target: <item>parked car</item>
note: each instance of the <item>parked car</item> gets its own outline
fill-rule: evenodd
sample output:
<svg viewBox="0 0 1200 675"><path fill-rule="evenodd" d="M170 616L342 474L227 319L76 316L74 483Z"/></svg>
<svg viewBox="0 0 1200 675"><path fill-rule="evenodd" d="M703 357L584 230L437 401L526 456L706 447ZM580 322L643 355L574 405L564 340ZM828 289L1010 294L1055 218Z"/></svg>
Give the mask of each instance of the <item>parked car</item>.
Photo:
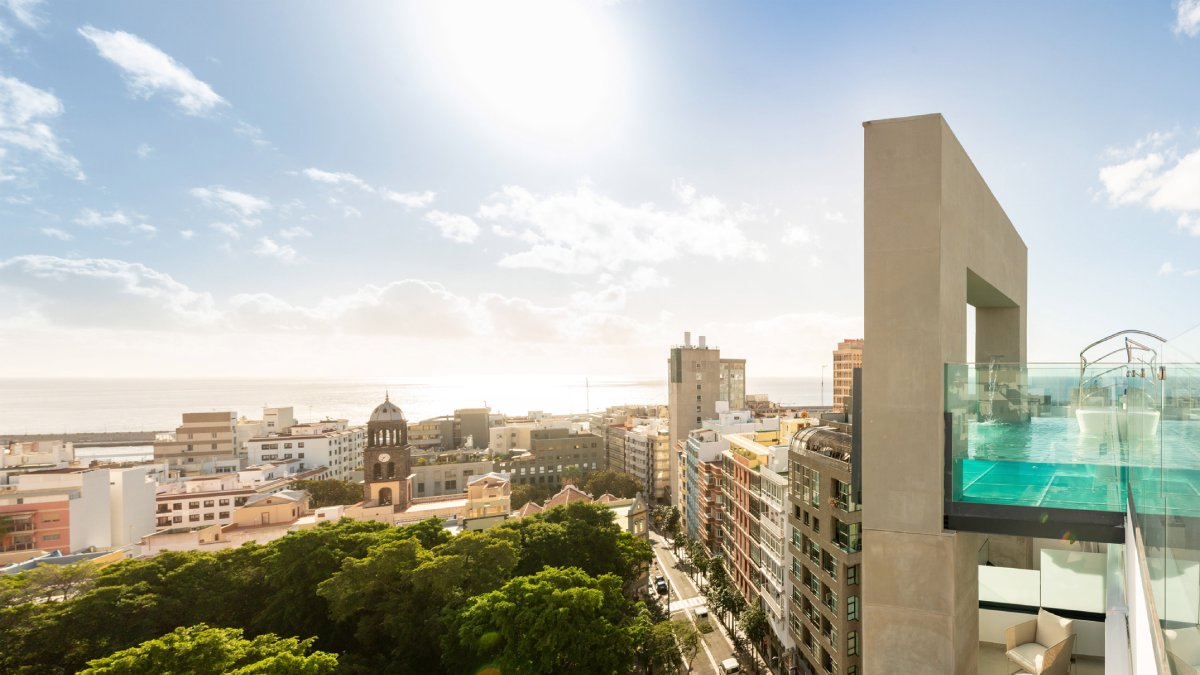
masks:
<svg viewBox="0 0 1200 675"><path fill-rule="evenodd" d="M700 605L702 606L697 606L694 610L695 617L698 619L708 618L709 612L707 606Z"/></svg>
<svg viewBox="0 0 1200 675"><path fill-rule="evenodd" d="M737 660L733 658L729 658L722 661L719 667L719 672L723 675L730 675L741 672L740 666Z"/></svg>
<svg viewBox="0 0 1200 675"><path fill-rule="evenodd" d="M663 576L659 576L655 578L655 586L656 590L659 595L668 595L668 586L666 581Z"/></svg>

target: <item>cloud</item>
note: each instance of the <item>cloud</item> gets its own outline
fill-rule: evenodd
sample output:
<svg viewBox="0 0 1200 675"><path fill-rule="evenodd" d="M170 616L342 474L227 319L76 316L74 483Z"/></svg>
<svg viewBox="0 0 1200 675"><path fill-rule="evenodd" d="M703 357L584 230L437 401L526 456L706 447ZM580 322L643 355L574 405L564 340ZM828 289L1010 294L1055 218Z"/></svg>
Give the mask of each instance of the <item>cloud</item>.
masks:
<svg viewBox="0 0 1200 675"><path fill-rule="evenodd" d="M122 210L118 209L106 214L94 209L86 208L73 220L76 224L90 228L99 229L120 226L128 231L152 236L157 233L157 228L147 223L138 221L144 221L144 217L136 213L128 214Z"/></svg>
<svg viewBox="0 0 1200 675"><path fill-rule="evenodd" d="M604 289L589 297L579 296L566 306L545 306L524 298L487 293L474 297L457 294L439 283L416 279L402 279L383 284L367 284L351 292L319 299L309 304L296 304L269 293L239 293L219 303L208 292L197 292L174 278L138 263L108 259L67 259L50 256L22 256L0 261L0 306L11 315L26 315L47 328L96 328L127 331L187 330L210 333L310 334L473 339L489 343L498 339L531 344L630 344L645 341L658 327L613 313L622 304L623 289Z"/></svg>
<svg viewBox="0 0 1200 675"><path fill-rule="evenodd" d="M262 130L258 127L243 121L238 121L234 126L233 131L237 134L245 138L258 148L267 148L271 147L271 143L265 140Z"/></svg>
<svg viewBox="0 0 1200 675"><path fill-rule="evenodd" d="M44 25L45 21L44 17L38 12L43 0L3 0L0 4L7 8L19 22L29 28L36 29Z"/></svg>
<svg viewBox="0 0 1200 675"><path fill-rule="evenodd" d="M787 245L801 245L813 243L814 238L810 230L803 226L789 226L785 231L781 241Z"/></svg>
<svg viewBox="0 0 1200 675"><path fill-rule="evenodd" d="M133 34L121 31L106 31L87 25L78 29L79 33L96 47L101 56L121 68L127 83L134 95L147 99L158 92L170 98L187 114L197 116L205 115L228 103L206 83L197 78L190 70L150 43Z"/></svg>
<svg viewBox="0 0 1200 675"><path fill-rule="evenodd" d="M223 222L215 222L210 223L209 227L233 239L240 239L241 233L237 225Z"/></svg>
<svg viewBox="0 0 1200 675"><path fill-rule="evenodd" d="M126 226L130 225L131 219L123 211L119 210L114 211L108 214L104 214L94 209L87 208L82 210L80 215L74 219L74 223L88 227L97 228L106 227L113 225L121 225Z"/></svg>
<svg viewBox="0 0 1200 675"><path fill-rule="evenodd" d="M1184 35L1190 37L1196 37L1200 32L1200 0L1176 0L1175 6L1177 11L1176 22L1174 26L1174 33Z"/></svg>
<svg viewBox="0 0 1200 675"><path fill-rule="evenodd" d="M615 272L629 265L654 265L689 254L719 260L741 259L764 260L765 247L749 239L743 227L759 219L757 211L748 205L732 209L716 197L700 196L694 187L678 181L672 186L676 204L671 208L661 208L652 204L626 205L600 194L587 182L581 182L573 192L540 196L522 187L508 186L488 199L478 210L478 218L495 223L493 232L528 244L527 250L505 256L499 263L504 267L541 269L566 274L591 274L604 271Z"/></svg>
<svg viewBox="0 0 1200 675"><path fill-rule="evenodd" d="M264 257L272 257L277 259L286 264L294 264L302 260L292 246L279 244L268 237L260 237L258 243L253 252L257 255Z"/></svg>
<svg viewBox="0 0 1200 675"><path fill-rule="evenodd" d="M1157 212L1168 212L1176 215L1178 227L1200 237L1200 148L1182 155L1175 147L1162 148L1117 164L1102 167L1098 173L1111 206L1140 205Z"/></svg>
<svg viewBox="0 0 1200 675"><path fill-rule="evenodd" d="M188 229L186 229L179 232L180 237L184 240L192 240L196 235L195 231Z"/></svg>
<svg viewBox="0 0 1200 675"><path fill-rule="evenodd" d="M409 208L423 208L429 206L436 199L436 193L431 191L415 192L402 193L390 190L383 190L382 194L385 199L400 204Z"/></svg>
<svg viewBox="0 0 1200 675"><path fill-rule="evenodd" d="M294 226L280 230L279 235L284 238L287 239L307 238L312 236L312 232L301 226Z"/></svg>
<svg viewBox="0 0 1200 675"><path fill-rule="evenodd" d="M52 94L27 84L16 78L0 76L0 149L7 150L15 149L39 156L44 160L58 167L65 173L79 180L86 178L77 159L62 149L60 142L48 122L62 114L64 109L60 100ZM8 158L6 152L1 158Z"/></svg>
<svg viewBox="0 0 1200 675"><path fill-rule="evenodd" d="M212 185L208 187L195 187L190 191L192 196L214 208L226 210L245 219L251 219L271 207L269 199L258 197L234 190L229 190L219 185Z"/></svg>
<svg viewBox="0 0 1200 675"><path fill-rule="evenodd" d="M142 143L137 148L135 152L138 157L142 159L148 159L154 152L154 147L146 143Z"/></svg>
<svg viewBox="0 0 1200 675"><path fill-rule="evenodd" d="M63 241L69 241L75 238L73 235L61 229L51 227L41 228L41 232L45 235Z"/></svg>
<svg viewBox="0 0 1200 675"><path fill-rule="evenodd" d="M670 279L663 276L654 268L646 266L638 268L626 277L626 287L635 291L641 291L654 288L662 288L670 286Z"/></svg>
<svg viewBox="0 0 1200 675"><path fill-rule="evenodd" d="M471 243L477 238L481 231L479 226L469 217L457 214L452 214L436 210L428 212L425 216L426 221L438 227L443 237L459 243Z"/></svg>
<svg viewBox="0 0 1200 675"><path fill-rule="evenodd" d="M334 186L352 186L368 193L375 194L389 201L400 204L410 209L428 207L436 199L436 193L431 191L413 192L399 192L386 188L374 186L354 174L347 172L332 172L310 167L299 172L313 181Z"/></svg>
<svg viewBox="0 0 1200 675"><path fill-rule="evenodd" d="M1158 271L1158 276L1167 276L1173 273L1175 269L1173 263L1169 261L1162 263Z"/></svg>
<svg viewBox="0 0 1200 675"><path fill-rule="evenodd" d="M219 321L220 317L209 294L195 292L170 276L137 263L108 259L70 259L41 255L26 255L0 261L0 294L16 302L17 306L53 324L68 327L82 326L115 328L134 327L145 330L210 326Z"/></svg>

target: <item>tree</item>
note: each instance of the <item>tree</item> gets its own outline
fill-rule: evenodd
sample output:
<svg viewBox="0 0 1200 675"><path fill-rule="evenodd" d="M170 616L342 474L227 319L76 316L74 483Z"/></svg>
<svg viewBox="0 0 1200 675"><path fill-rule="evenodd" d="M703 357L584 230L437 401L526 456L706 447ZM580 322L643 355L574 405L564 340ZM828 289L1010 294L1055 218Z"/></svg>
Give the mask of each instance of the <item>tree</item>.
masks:
<svg viewBox="0 0 1200 675"><path fill-rule="evenodd" d="M765 612L759 606L754 606L745 610L742 614L739 620L739 627L751 643L757 646L761 646L762 642L766 637L770 629L769 622Z"/></svg>
<svg viewBox="0 0 1200 675"><path fill-rule="evenodd" d="M621 579L614 575L590 576L578 568L547 568L533 575L514 578L498 590L475 597L459 615L458 635L462 645L482 663L490 663L501 671L535 674L628 672L634 660L634 604L623 597Z"/></svg>
<svg viewBox="0 0 1200 675"><path fill-rule="evenodd" d="M534 574L546 567L578 567L590 575L615 574L629 583L640 576L643 566L652 559L653 553L648 542L620 529L614 521L615 516L612 510L601 504L577 501L524 518L506 521L494 531L514 531L521 555L515 574L520 575Z"/></svg>
<svg viewBox="0 0 1200 675"><path fill-rule="evenodd" d="M298 480L291 483L288 488L295 490L303 490L309 493L311 508L320 508L329 506L354 504L363 501L364 495L362 485L349 481L328 479L326 480Z"/></svg>
<svg viewBox="0 0 1200 675"><path fill-rule="evenodd" d="M732 630L732 619L741 613L746 606L745 601L737 589L727 583L719 586L710 596L710 600L721 613L723 617L729 619L725 625Z"/></svg>
<svg viewBox="0 0 1200 675"><path fill-rule="evenodd" d="M598 470L590 473L583 485L584 491L596 497L607 493L619 498L632 498L642 491L642 484L637 478L627 473L610 470Z"/></svg>
<svg viewBox="0 0 1200 675"><path fill-rule="evenodd" d="M211 628L204 624L182 627L161 637L89 662L83 673L90 675L152 675L160 673L228 673L264 675L285 675L290 674L317 675L336 672L338 661L336 654L317 651L309 654L314 639L281 638L273 634L262 635L249 640L242 638L243 630L227 628Z"/></svg>
<svg viewBox="0 0 1200 675"><path fill-rule="evenodd" d="M87 562L67 565L43 564L20 574L0 577L0 604L17 604L38 600L45 602L55 600L69 600L85 592L94 582L100 569Z"/></svg>
<svg viewBox="0 0 1200 675"><path fill-rule="evenodd" d="M552 486L533 484L520 484L512 486L510 498L511 505L517 510L529 502L541 503L553 495Z"/></svg>
<svg viewBox="0 0 1200 675"><path fill-rule="evenodd" d="M636 631L637 659L638 663L647 674L676 672L686 662L690 662L695 655L699 645L699 633L689 621L661 621L648 625L647 617L640 617L641 624Z"/></svg>

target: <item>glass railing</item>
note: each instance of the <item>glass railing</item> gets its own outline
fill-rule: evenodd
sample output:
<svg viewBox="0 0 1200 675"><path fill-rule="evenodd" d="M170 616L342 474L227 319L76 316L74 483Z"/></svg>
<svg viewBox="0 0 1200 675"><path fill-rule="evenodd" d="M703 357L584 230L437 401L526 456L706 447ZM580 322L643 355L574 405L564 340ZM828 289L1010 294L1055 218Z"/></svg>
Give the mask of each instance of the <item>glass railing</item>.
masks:
<svg viewBox="0 0 1200 675"><path fill-rule="evenodd" d="M1172 514L1200 516L1200 369L1193 364L1133 365L1090 364L1085 372L1078 365L990 364L947 364L945 372L945 400L950 500L954 502L1124 513L1126 486L1131 488L1143 513L1164 513L1169 507Z"/></svg>

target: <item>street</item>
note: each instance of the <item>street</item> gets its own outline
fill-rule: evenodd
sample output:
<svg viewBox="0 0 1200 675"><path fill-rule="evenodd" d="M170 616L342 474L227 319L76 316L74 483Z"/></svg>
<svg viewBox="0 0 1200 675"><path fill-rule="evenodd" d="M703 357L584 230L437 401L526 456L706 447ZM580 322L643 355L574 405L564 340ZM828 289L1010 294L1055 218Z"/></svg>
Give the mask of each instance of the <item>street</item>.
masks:
<svg viewBox="0 0 1200 675"><path fill-rule="evenodd" d="M700 595L692 579L681 569L668 541L657 533L652 531L650 537L655 556L650 573L651 578L662 574L668 578L671 616L672 620L688 620L695 626L694 608L706 604L704 597ZM718 627L715 615L710 611L710 621L715 628L707 634L701 634L701 645L691 664L691 672L709 675L717 675L719 662L734 655L732 646Z"/></svg>

